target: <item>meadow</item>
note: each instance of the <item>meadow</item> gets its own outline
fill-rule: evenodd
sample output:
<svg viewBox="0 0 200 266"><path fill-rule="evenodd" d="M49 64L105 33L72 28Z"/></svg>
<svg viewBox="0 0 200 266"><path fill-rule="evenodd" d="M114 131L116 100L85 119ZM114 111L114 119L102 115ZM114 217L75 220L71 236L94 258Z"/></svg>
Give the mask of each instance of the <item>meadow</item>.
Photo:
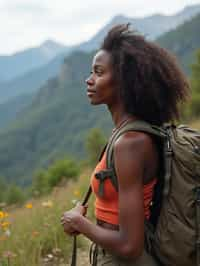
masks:
<svg viewBox="0 0 200 266"><path fill-rule="evenodd" d="M74 206L77 201L81 201L89 183L90 169L85 169L77 182L72 181L66 182L61 182L59 186L55 187L53 191L50 195L36 199L31 199L22 206L18 207L14 206L3 208L0 212L0 266L17 266L60 265L67 265L70 259L72 246L72 237L68 236L64 233L60 222L60 218L63 212ZM79 236L78 245L82 249L89 244L84 240L83 237ZM89 216L92 216L92 203L89 209Z"/></svg>

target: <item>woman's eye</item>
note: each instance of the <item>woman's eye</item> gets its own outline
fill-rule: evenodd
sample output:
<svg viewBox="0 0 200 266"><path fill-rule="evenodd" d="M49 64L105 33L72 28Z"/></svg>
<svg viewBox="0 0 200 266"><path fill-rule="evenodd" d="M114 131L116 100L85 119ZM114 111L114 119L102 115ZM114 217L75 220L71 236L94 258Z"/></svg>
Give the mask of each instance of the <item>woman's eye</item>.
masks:
<svg viewBox="0 0 200 266"><path fill-rule="evenodd" d="M95 71L90 71L90 75L94 74L94 72L97 76L101 76L103 73L104 72L100 71L95 70L97 71L93 70Z"/></svg>
<svg viewBox="0 0 200 266"><path fill-rule="evenodd" d="M100 76L104 73L101 71L96 71L96 73L99 77Z"/></svg>

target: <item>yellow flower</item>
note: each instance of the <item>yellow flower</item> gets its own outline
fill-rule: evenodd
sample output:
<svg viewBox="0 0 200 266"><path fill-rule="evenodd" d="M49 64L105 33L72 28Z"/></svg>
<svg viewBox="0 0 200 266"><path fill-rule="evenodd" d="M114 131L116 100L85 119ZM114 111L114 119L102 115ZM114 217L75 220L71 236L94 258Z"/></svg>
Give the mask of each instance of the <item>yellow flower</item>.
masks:
<svg viewBox="0 0 200 266"><path fill-rule="evenodd" d="M28 209L32 209L33 207L32 203L28 203L24 206Z"/></svg>
<svg viewBox="0 0 200 266"><path fill-rule="evenodd" d="M49 200L45 202L42 202L42 206L44 207L51 208L53 206L53 202Z"/></svg>
<svg viewBox="0 0 200 266"><path fill-rule="evenodd" d="M5 213L2 211L0 211L0 219L3 219L5 217Z"/></svg>
<svg viewBox="0 0 200 266"><path fill-rule="evenodd" d="M80 197L80 191L78 190L74 190L73 194L78 197L79 195Z"/></svg>
<svg viewBox="0 0 200 266"><path fill-rule="evenodd" d="M5 218L9 216L10 215L6 212L4 212L4 216Z"/></svg>
<svg viewBox="0 0 200 266"><path fill-rule="evenodd" d="M12 223L8 222L2 222L1 225L2 228L7 229L10 225Z"/></svg>

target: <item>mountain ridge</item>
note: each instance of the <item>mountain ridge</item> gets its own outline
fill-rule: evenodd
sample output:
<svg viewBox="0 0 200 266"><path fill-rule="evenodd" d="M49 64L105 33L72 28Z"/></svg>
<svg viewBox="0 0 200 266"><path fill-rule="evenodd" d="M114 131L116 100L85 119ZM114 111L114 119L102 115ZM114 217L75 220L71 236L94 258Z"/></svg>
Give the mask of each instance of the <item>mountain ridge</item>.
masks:
<svg viewBox="0 0 200 266"><path fill-rule="evenodd" d="M3 95L6 90L13 92L13 96L19 95L18 90L24 85L20 83L17 86L16 80L23 80L25 75L29 76L31 71L36 71L45 66L50 69L52 62L61 54L67 55L73 51L78 50L89 52L98 48L107 30L113 25L117 23L123 23L132 22L136 29L138 30L149 38L155 39L156 36L168 31L184 21L189 19L200 11L200 5L194 5L192 6L188 6L173 15L169 16L159 14L155 14L141 18L135 18L127 17L121 14L114 17L104 26L91 38L87 41L77 45L70 46L66 46L53 41L54 40L47 40L40 45L15 54L14 57L4 57L0 56L0 99L8 100ZM43 81L37 84L36 89L42 85ZM49 74L43 77L45 81L49 78ZM53 76L57 74L58 69L51 75ZM17 58L21 58L20 62ZM11 85L13 80L14 85ZM26 56L28 52L30 55ZM8 89L10 85L12 88Z"/></svg>

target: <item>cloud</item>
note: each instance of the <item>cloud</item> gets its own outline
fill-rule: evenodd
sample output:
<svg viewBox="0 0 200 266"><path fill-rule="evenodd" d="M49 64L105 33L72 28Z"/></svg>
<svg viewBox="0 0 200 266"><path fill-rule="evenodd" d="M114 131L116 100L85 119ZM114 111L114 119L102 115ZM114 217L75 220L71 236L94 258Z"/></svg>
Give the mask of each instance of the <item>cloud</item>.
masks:
<svg viewBox="0 0 200 266"><path fill-rule="evenodd" d="M34 46L47 39L53 39L61 42L65 44L72 44L87 40L93 35L102 27L112 19L116 14L123 14L130 17L134 17L150 15L154 13L165 13L167 14L174 13L181 9L186 5L200 3L200 0L168 0L167 2L164 0L154 0L150 1L142 0L127 0L123 1L109 0L93 1L95 0L55 0L0 0L0 16L1 20L0 27L1 36L0 49L0 54L7 52L19 50L29 46Z"/></svg>
<svg viewBox="0 0 200 266"><path fill-rule="evenodd" d="M3 12L9 14L21 15L27 13L27 11L30 15L30 13L37 14L43 14L48 12L48 6L47 6L43 3L40 1L34 0L36 1L28 0L30 1L20 0L15 0L9 1L1 1L0 3L0 7L1 13Z"/></svg>

